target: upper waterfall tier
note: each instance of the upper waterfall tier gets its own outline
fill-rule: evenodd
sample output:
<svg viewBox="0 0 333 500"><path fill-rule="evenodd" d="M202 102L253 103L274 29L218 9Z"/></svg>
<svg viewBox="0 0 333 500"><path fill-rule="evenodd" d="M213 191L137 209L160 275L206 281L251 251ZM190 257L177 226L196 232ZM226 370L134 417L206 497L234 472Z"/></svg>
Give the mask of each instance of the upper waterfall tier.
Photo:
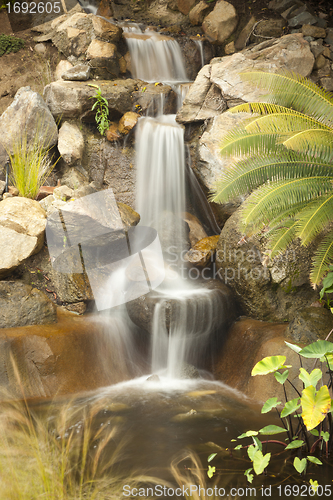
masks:
<svg viewBox="0 0 333 500"><path fill-rule="evenodd" d="M123 26L124 36L126 38L131 57L131 70L133 77L149 82L157 82L173 84L189 81L186 72L181 51L178 43L170 37L148 30L143 33L137 25L132 25L128 26Z"/></svg>

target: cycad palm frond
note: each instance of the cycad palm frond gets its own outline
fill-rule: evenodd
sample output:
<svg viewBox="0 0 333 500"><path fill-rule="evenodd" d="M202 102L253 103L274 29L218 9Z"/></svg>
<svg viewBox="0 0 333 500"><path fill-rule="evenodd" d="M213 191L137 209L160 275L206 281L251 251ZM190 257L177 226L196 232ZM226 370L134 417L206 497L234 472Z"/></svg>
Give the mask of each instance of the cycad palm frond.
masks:
<svg viewBox="0 0 333 500"><path fill-rule="evenodd" d="M232 164L216 183L212 200L219 202L229 201L233 197L251 193L241 208L241 222L244 230L248 235L258 233L264 228L270 248L274 254L284 251L294 238L299 237L303 245L310 244L319 233L328 226L333 217L333 99L328 93L306 78L290 73L278 74L252 71L242 74L242 79L253 83L269 92L263 99L267 102L242 104L230 110L230 112L249 112L257 114L244 122L243 128L229 134L224 138L221 148L222 155L237 155L242 157ZM333 258L333 230L331 230L318 248L313 261L313 269L310 276L313 286L319 284Z"/></svg>
<svg viewBox="0 0 333 500"><path fill-rule="evenodd" d="M241 74L242 79L246 81L252 82L261 88L267 89L270 94L266 96L268 101L278 105L287 107L308 115L330 126L333 124L333 99L329 93L308 79L304 77L291 72L285 72L281 74L254 71Z"/></svg>
<svg viewBox="0 0 333 500"><path fill-rule="evenodd" d="M332 133L329 127L328 127L317 120L300 113L293 113L286 112L282 113L275 113L254 118L251 122L245 125L245 130L249 133L261 132L275 134L285 133L294 135L298 131L306 131L309 129L317 129L320 131L327 131L327 133Z"/></svg>
<svg viewBox="0 0 333 500"><path fill-rule="evenodd" d="M230 156L229 155L239 156L258 153L263 149L273 150L277 143L277 139L283 135L279 133L277 134L259 132L253 133L249 133L245 130L241 128L227 134L223 139L220 150L222 155ZM284 134L283 136L285 140L288 138L288 134Z"/></svg>
<svg viewBox="0 0 333 500"><path fill-rule="evenodd" d="M271 219L277 217L280 212L304 202L309 202L325 193L329 193L333 192L332 178L317 176L319 177L313 177L290 179L267 184L259 188L252 193L243 204L241 210L244 229L249 235L249 229L251 226L251 233L260 229L263 224L268 225Z"/></svg>
<svg viewBox="0 0 333 500"><path fill-rule="evenodd" d="M312 270L310 274L310 279L314 286L316 286L321 282L322 278L329 270L329 266L333 260L333 242L332 231L328 234L327 234L316 250L315 255L313 261L313 266Z"/></svg>
<svg viewBox="0 0 333 500"><path fill-rule="evenodd" d="M324 230L333 219L333 193L328 196L323 196L307 205L299 214L297 228L297 234L301 239L303 244L306 245L312 242L317 235Z"/></svg>
<svg viewBox="0 0 333 500"><path fill-rule="evenodd" d="M226 171L216 184L215 192L211 199L214 202L226 202L233 198L243 195L269 181L307 177L315 175L324 176L333 176L333 164L324 162L319 158L310 158L306 155L302 154L298 154L291 150L289 151L282 147L273 153L268 150L261 151L261 154L254 157L250 157L236 162Z"/></svg>
<svg viewBox="0 0 333 500"><path fill-rule="evenodd" d="M286 220L281 224L271 229L271 231L267 234L267 238L269 243L269 247L271 252L271 259L285 250L291 242L295 239L296 235L296 230L297 220L290 218Z"/></svg>

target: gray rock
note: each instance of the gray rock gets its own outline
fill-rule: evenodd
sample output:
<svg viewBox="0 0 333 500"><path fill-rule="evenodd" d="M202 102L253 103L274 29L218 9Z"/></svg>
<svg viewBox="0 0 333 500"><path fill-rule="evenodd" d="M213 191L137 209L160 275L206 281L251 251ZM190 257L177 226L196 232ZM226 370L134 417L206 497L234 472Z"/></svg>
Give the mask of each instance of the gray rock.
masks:
<svg viewBox="0 0 333 500"><path fill-rule="evenodd" d="M327 35L325 39L325 43L331 45L331 50L333 50L333 28L327 28Z"/></svg>
<svg viewBox="0 0 333 500"><path fill-rule="evenodd" d="M268 8L276 11L280 13L298 3L294 1L296 0L271 0L268 5Z"/></svg>
<svg viewBox="0 0 333 500"><path fill-rule="evenodd" d="M0 159L3 161L6 157L4 151L12 151L13 144L18 144L20 140L26 136L28 145L32 143L37 134L40 141L44 144L46 148L50 148L57 143L58 135L58 131L56 123L42 97L36 92L32 91L30 87L22 87L16 94L12 103L3 113L0 117Z"/></svg>
<svg viewBox="0 0 333 500"><path fill-rule="evenodd" d="M58 64L56 68L54 76L55 76L55 81L59 80L61 79L63 74L67 72L69 69L73 68L73 65L67 60L61 60Z"/></svg>
<svg viewBox="0 0 333 500"><path fill-rule="evenodd" d="M59 131L58 144L58 150L61 155L63 160L69 165L73 165L77 162L80 162L82 158L84 147L84 139L81 131L77 125L67 122L63 122L61 126Z"/></svg>
<svg viewBox="0 0 333 500"><path fill-rule="evenodd" d="M315 59L316 58L323 53L324 49L323 44L323 40L319 39L320 40L311 41L310 44L311 51L314 55Z"/></svg>
<svg viewBox="0 0 333 500"><path fill-rule="evenodd" d="M1 196L4 192L6 184L5 181L0 180L0 194Z"/></svg>
<svg viewBox="0 0 333 500"><path fill-rule="evenodd" d="M333 78L331 77L324 77L320 79L320 83L322 87L328 91L333 92Z"/></svg>
<svg viewBox="0 0 333 500"><path fill-rule="evenodd" d="M55 118L72 119L79 118L91 122L95 122L95 113L91 111L92 106L94 102L91 98L96 94L96 90L84 82L72 82L60 80L47 85L44 90L44 99ZM110 114L114 113L119 116L119 113L123 114L128 111L131 111L134 105L134 100L132 94L138 85L139 81L128 79L126 80L116 80L111 82L107 81L106 82L100 81L99 84L103 90L102 96L107 99L109 107Z"/></svg>
<svg viewBox="0 0 333 500"><path fill-rule="evenodd" d="M289 70L307 76L311 73L314 63L314 57L307 42L303 38L302 34L284 35L279 39L270 40L231 56L212 59L211 64L203 67L191 87L183 103L182 107L177 114L177 120L181 123L188 123L194 121L200 121L217 116L227 108L228 99L240 99L247 102L258 101L266 92L248 83L242 81L240 73L250 70L258 70L276 72L283 70ZM209 93L213 91L213 96L209 100ZM211 89L213 83L215 87Z"/></svg>
<svg viewBox="0 0 333 500"><path fill-rule="evenodd" d="M89 80L90 76L90 67L87 65L83 64L79 64L75 66L62 73L61 77L63 80L78 81L84 81Z"/></svg>
<svg viewBox="0 0 333 500"><path fill-rule="evenodd" d="M293 343L299 343L307 345L320 339L324 340L332 329L333 327L333 317L331 312L323 307L307 307L295 312L287 328L286 333L287 340Z"/></svg>
<svg viewBox="0 0 333 500"><path fill-rule="evenodd" d="M189 13L189 19L192 25L201 25L205 17L209 12L211 9L212 11L212 6L211 6L202 0L200 0L197 4L193 6Z"/></svg>
<svg viewBox="0 0 333 500"><path fill-rule="evenodd" d="M267 20L261 20L255 28L253 33L250 38L250 42L255 43L260 43L265 41L271 38L278 38L282 36L287 25L287 23L282 19L269 19Z"/></svg>
<svg viewBox="0 0 333 500"><path fill-rule="evenodd" d="M0 269L0 278L7 276L11 272L22 262L42 248L44 241L44 236L46 221L46 216L45 212L36 201L21 197L9 197L0 202Z"/></svg>
<svg viewBox="0 0 333 500"><path fill-rule="evenodd" d="M216 4L212 12L206 16L202 24L202 28L208 40L212 42L212 43L221 44L233 33L237 26L238 20L237 14L235 8L230 4L223 0L219 0Z"/></svg>
<svg viewBox="0 0 333 500"><path fill-rule="evenodd" d="M302 12L296 16L288 20L288 24L290 27L294 27L299 26L306 24L310 24L311 25L316 23L318 19L308 12L304 11L305 12Z"/></svg>
<svg viewBox="0 0 333 500"><path fill-rule="evenodd" d="M306 24L302 26L302 32L304 37L307 36L309 36L315 38L325 38L326 36L326 30L322 28L308 24Z"/></svg>
<svg viewBox="0 0 333 500"><path fill-rule="evenodd" d="M0 281L0 328L10 328L29 325L44 324L53 323L57 321L56 307L48 298L45 294L33 287L17 281Z"/></svg>
<svg viewBox="0 0 333 500"><path fill-rule="evenodd" d="M237 210L226 222L220 236L216 254L216 263L220 279L233 289L236 294L245 314L263 320L270 320L275 321L290 320L295 311L308 306L318 299L318 292L314 291L310 285L309 278L311 266L312 252L311 248L301 246L298 241L293 242L285 253L266 263L264 258L267 250L264 237L253 237L243 244L239 243L242 237L239 227L239 211Z"/></svg>

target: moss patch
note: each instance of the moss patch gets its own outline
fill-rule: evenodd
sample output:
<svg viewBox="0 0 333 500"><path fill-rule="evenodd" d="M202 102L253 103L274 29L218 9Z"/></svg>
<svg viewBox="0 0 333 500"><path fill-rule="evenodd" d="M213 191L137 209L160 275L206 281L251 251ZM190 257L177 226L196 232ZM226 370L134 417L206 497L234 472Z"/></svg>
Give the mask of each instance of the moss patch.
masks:
<svg viewBox="0 0 333 500"><path fill-rule="evenodd" d="M1 34L0 37L0 57L11 52L17 52L22 48L23 48L25 43L22 39L9 35Z"/></svg>

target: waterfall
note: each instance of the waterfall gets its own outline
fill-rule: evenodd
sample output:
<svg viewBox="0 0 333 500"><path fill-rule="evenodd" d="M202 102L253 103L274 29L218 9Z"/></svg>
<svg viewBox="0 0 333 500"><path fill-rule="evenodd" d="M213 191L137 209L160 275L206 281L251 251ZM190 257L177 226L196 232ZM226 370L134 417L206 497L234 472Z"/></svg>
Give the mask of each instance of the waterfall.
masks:
<svg viewBox="0 0 333 500"><path fill-rule="evenodd" d="M207 345L208 337L224 319L223 301L219 290L208 290L186 278L188 270L183 258L184 253L188 248L185 226L182 214L186 211L186 191L185 186L186 168L185 161L184 128L175 122L175 115L164 115L140 117L136 131L137 178L136 189L136 208L141 218L140 224L153 227L157 230L163 251L166 271L166 280L150 295L157 299L153 315L151 337L151 371L173 379L183 375L188 363L198 365ZM178 105L180 106L189 86L183 61L179 45L175 40L152 31L142 33L138 26L131 24L123 27L130 52L133 76L148 82L158 82L172 84L179 96Z"/></svg>
<svg viewBox="0 0 333 500"><path fill-rule="evenodd" d="M196 40L198 39L194 40L196 45L197 45L199 53L200 53L201 61L201 66L202 68L205 64L204 55L203 45L203 41L201 40Z"/></svg>
<svg viewBox="0 0 333 500"><path fill-rule="evenodd" d="M124 33L129 49L131 56L131 64L133 77L149 82L160 82L172 84L188 81L179 44L173 39L167 36L149 30L143 33L138 26L129 25L131 26L123 26Z"/></svg>

